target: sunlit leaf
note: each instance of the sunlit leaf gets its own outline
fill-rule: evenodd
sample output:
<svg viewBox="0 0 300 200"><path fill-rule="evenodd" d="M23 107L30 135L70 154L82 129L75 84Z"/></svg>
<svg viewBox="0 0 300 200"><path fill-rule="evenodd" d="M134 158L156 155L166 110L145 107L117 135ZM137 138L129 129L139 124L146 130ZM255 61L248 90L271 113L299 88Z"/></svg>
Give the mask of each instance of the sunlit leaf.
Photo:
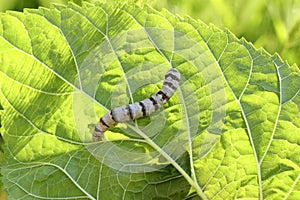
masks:
<svg viewBox="0 0 300 200"><path fill-rule="evenodd" d="M246 41L238 39L231 33L186 17L175 16L164 10L159 12L149 7L139 7L117 4L111 7L105 4L94 5L85 3L81 8L73 3L66 6L56 5L49 9L26 10L22 13L12 12L1 14L0 33L0 74L1 92L0 98L3 109L1 120L6 163L1 170L9 197L14 199L179 199L199 197L203 199L296 199L300 194L299 176L300 152L300 119L299 115L300 99L300 73L298 68L289 66L276 55L272 56L263 51L259 51ZM180 87L164 108L147 118L120 124L106 132L104 141L93 143L91 139L94 126L98 119L110 109L147 98L161 88L165 73L172 67L177 68L182 76Z"/></svg>

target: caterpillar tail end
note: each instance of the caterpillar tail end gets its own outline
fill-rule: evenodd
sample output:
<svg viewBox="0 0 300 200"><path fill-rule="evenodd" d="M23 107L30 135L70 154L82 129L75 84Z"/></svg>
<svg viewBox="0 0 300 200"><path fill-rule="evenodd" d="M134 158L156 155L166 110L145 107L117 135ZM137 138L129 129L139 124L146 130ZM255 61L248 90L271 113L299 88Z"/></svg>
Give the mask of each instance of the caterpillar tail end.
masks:
<svg viewBox="0 0 300 200"><path fill-rule="evenodd" d="M103 139L104 133L103 132L99 130L95 127L92 137L93 142L96 142L104 140Z"/></svg>

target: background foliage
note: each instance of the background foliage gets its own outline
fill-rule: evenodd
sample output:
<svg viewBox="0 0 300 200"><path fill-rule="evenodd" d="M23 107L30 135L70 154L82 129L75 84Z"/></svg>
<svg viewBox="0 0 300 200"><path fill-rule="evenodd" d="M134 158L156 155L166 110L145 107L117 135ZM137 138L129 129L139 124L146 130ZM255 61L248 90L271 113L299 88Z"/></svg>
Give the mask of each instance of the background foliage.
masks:
<svg viewBox="0 0 300 200"><path fill-rule="evenodd" d="M137 3L141 5L147 3L159 10L164 8L174 13L182 15L188 15L195 19L199 19L207 24L211 23L220 28L227 28L238 37L243 37L254 44L256 48L265 48L270 54L277 53L290 64L296 63L300 67L300 57L297 55L300 50L300 0L274 0L270 1L252 0L245 1L235 0L154 0L126 0L130 3ZM69 0L0 0L0 11L11 10L11 9L21 11L25 8L37 8L38 6L49 7L51 3L55 3L66 4ZM76 4L81 4L82 0L73 0ZM90 2L106 0L88 0Z"/></svg>

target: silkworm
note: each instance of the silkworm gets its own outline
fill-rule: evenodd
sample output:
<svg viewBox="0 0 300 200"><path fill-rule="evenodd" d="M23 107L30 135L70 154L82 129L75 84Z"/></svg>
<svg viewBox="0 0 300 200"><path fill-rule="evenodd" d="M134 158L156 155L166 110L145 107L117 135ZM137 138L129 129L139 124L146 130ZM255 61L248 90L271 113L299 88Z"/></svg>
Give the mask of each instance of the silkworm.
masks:
<svg viewBox="0 0 300 200"><path fill-rule="evenodd" d="M93 141L102 141L105 131L114 126L118 123L131 121L145 116L148 116L160 108L165 103L169 100L176 90L178 88L180 79L180 74L178 70L173 68L166 73L164 81L161 90L156 93L149 98L144 99L144 100L123 106L115 108L109 111L103 116L100 119L95 126L93 134Z"/></svg>

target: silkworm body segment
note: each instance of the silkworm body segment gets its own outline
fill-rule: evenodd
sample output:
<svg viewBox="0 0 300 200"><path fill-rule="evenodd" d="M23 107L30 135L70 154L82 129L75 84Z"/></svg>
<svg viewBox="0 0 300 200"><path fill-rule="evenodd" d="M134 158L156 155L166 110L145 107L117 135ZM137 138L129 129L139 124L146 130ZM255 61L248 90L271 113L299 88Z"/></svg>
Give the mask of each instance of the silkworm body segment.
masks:
<svg viewBox="0 0 300 200"><path fill-rule="evenodd" d="M178 70L173 68L166 73L162 88L162 89L150 97L139 102L135 102L124 106L114 108L108 112L103 116L100 119L95 126L93 134L93 141L101 141L103 137L105 131L111 127L116 125L117 123L131 121L151 114L161 107L165 103L169 100L179 86L180 74Z"/></svg>

